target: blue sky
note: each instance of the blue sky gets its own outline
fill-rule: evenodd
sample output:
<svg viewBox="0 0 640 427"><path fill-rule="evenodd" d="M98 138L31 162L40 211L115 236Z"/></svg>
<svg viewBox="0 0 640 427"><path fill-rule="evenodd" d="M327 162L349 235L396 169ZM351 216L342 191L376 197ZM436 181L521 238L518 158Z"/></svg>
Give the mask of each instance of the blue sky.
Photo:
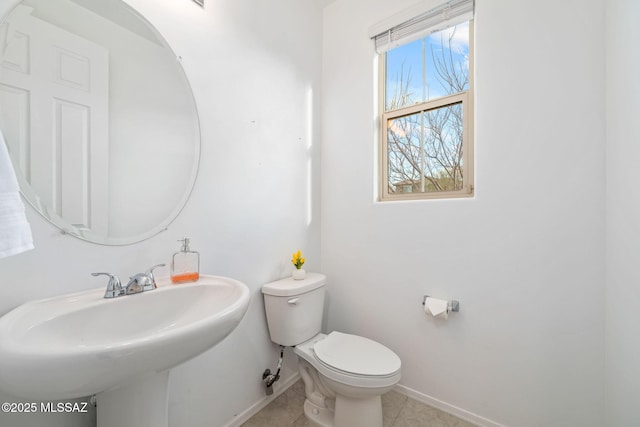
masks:
<svg viewBox="0 0 640 427"><path fill-rule="evenodd" d="M451 46L451 56L456 67L463 67L468 70L469 38L469 23L467 22L452 28L433 33L426 37L398 47L387 52L387 66L386 77L387 97L391 96L401 75L406 80L408 73L410 76L409 89L413 103L436 98L448 94L447 90L437 78L434 67L433 53L441 55L443 48L448 58L449 54L448 38L453 35ZM426 71L425 75L426 85L423 85L423 50L425 53Z"/></svg>

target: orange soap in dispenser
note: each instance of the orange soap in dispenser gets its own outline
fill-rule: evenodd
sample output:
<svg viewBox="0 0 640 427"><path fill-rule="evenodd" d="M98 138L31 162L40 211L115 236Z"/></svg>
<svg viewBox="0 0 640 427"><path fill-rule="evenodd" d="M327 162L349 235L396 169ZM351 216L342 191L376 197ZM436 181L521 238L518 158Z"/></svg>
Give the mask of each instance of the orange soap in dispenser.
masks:
<svg viewBox="0 0 640 427"><path fill-rule="evenodd" d="M199 253L195 251L191 251L189 247L189 238L186 237L179 240L182 244L181 250L173 254L171 262L171 281L174 283L178 283L193 282L199 280Z"/></svg>

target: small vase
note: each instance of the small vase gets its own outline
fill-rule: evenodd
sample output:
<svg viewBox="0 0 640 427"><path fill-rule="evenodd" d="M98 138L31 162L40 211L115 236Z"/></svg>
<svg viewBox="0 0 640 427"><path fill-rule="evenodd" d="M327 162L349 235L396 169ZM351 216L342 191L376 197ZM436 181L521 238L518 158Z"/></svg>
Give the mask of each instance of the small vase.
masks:
<svg viewBox="0 0 640 427"><path fill-rule="evenodd" d="M296 280L301 280L305 279L306 275L306 271L303 269L294 269L292 275L293 279Z"/></svg>

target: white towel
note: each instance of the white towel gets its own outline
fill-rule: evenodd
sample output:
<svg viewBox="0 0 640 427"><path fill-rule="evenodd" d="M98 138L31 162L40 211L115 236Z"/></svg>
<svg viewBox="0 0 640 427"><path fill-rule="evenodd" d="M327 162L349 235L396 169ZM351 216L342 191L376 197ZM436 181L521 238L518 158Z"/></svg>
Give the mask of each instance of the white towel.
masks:
<svg viewBox="0 0 640 427"><path fill-rule="evenodd" d="M32 238L31 228L26 218L24 205L19 194L19 188L2 132L0 130L0 258L11 256L34 248Z"/></svg>

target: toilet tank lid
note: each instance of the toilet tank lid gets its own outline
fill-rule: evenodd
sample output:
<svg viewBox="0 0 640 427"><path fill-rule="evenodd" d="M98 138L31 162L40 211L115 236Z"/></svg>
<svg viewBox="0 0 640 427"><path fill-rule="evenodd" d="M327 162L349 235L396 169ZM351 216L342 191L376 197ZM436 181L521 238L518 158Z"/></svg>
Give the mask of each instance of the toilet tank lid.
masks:
<svg viewBox="0 0 640 427"><path fill-rule="evenodd" d="M306 277L301 280L296 280L291 277L289 277L263 285L262 290L263 294L275 296L293 296L302 294L324 286L326 282L326 276L319 273L311 273L307 272Z"/></svg>

